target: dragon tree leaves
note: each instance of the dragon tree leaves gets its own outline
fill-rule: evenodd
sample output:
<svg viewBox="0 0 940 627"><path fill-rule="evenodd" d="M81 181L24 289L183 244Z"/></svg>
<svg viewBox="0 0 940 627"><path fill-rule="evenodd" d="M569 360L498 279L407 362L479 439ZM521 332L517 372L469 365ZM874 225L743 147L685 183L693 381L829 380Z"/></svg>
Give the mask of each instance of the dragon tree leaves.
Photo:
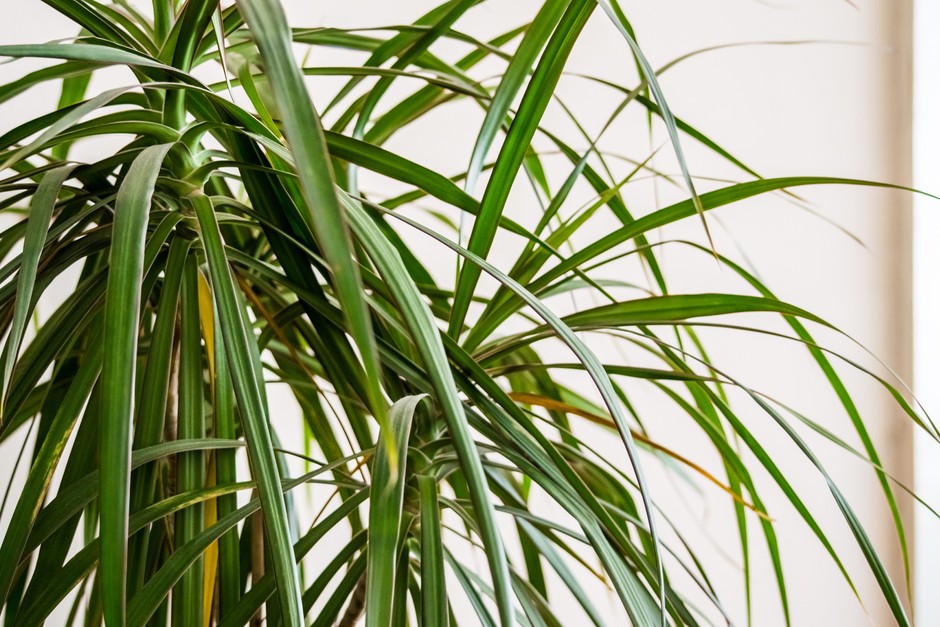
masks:
<svg viewBox="0 0 940 627"><path fill-rule="evenodd" d="M662 460L671 474L714 485L735 515L749 619L755 546L764 542L787 622L791 600L782 568L785 547L765 506L764 474L817 539L857 597L853 574L787 472L729 401L732 387L777 424L825 480L897 623L907 623L904 606L862 524L790 417L874 468L904 544L894 482L838 368L840 355L818 343L808 327L835 328L806 309L778 300L753 274L706 245L660 240L655 230L754 197L807 185L880 183L819 177L762 178L704 133L673 114L658 75L695 52L653 69L624 7L614 0L537 3L525 24L499 24L488 40L477 36L465 18L498 4L451 0L382 28L352 29L288 23L278 0L154 2L152 13L129 3L45 0L75 26L76 41L0 46L2 57L46 59L48 63L0 86L0 105L51 83L59 97L29 112L35 117L0 131L0 212L21 219L0 231L0 443L25 433L26 481L10 488L12 511L0 545L0 593L7 622L36 626L72 602L70 621L146 624L242 625L261 618L279 624L352 625L365 609L368 625L461 623L558 625L558 605L568 602L586 624L604 624L607 614L592 602L592 586L609 586L631 622L644 626L737 620L737 608L725 608L696 549L642 475L646 460ZM859 451L812 419L740 383L710 360L703 326L797 341L809 350L862 442ZM615 90L620 101L595 137L567 104L560 77L594 13L627 41L615 63L636 65L636 86L578 73L582 85ZM459 172L446 172L411 155L408 131L462 100L483 110ZM673 178L651 165L653 152L620 162L604 150L602 135L632 109L663 122L681 172ZM662 248L688 244L719 259L748 293L674 293L656 256ZM653 390L720 458L717 472L645 431L649 419L633 397L636 384ZM681 133L749 178L698 193L682 152ZM628 187L649 175L691 196L663 208L633 202ZM619 433L634 470L601 455L581 430L585 421ZM445 244L461 260L455 287L438 279L436 254L410 237L414 228ZM657 362L656 367L602 362L581 337L593 334ZM932 422L894 385L853 360L841 360L882 385L916 423L936 437ZM489 259L501 232L524 239L523 251L507 273ZM755 312L783 318L794 336L724 321ZM527 178L541 213L532 228L509 190ZM74 146L104 137L115 147L87 163L68 160ZM651 272L650 287L617 274L631 255ZM584 243L582 234L609 208L618 227ZM560 339L579 358L571 364L547 360L542 349ZM132 82L101 90L98 71L120 65ZM282 385L301 409L294 438L294 413L266 399ZM572 141L544 114L554 100L577 132ZM604 300L560 314L555 299L596 294ZM75 276L73 291L45 315L51 287ZM393 184L394 198L364 190L367 171ZM325 504L319 513L295 505L291 490L306 490ZM304 77L341 77L337 90L323 92ZM466 247L454 216L474 221ZM499 284L492 298L478 284L484 272ZM566 523L540 508L544 499L567 514ZM467 560L457 545L483 551L486 560ZM415 217L426 212L445 224L437 230ZM345 55L341 63L322 62L330 47ZM571 383L572 375L593 380L594 390ZM575 208L581 188L595 197ZM559 179L552 159L568 165ZM465 48L452 62L450 46ZM747 533L754 516L760 535Z"/></svg>

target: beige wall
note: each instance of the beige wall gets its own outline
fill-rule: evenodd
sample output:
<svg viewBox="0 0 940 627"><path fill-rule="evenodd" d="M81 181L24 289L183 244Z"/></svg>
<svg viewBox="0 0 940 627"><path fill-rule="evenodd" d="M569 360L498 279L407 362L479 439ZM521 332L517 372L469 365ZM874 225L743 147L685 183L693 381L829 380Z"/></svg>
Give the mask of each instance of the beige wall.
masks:
<svg viewBox="0 0 940 627"><path fill-rule="evenodd" d="M644 43L651 57L663 61L685 50L732 41L828 40L863 44L749 48L716 52L679 68L663 82L675 109L766 176L817 174L864 178L905 184L910 182L910 4L892 0L859 2L857 10L842 2L787 2L781 9L756 2L682 2L638 3L637 31L648 33ZM871 349L906 380L911 381L910 200L907 194L842 188L800 191L821 213L849 229L865 243L867 251L813 217L774 201L748 202L720 214L765 280L781 297L820 314ZM792 512L780 512L777 524L783 546L795 625L888 625L893 623L824 486L791 447L779 447L779 458L810 497L809 505L827 512L825 528L843 555L871 615L867 619L817 543ZM741 341L740 337L718 347L714 358L752 385L792 404L857 445L844 413L808 358L775 342ZM874 479L864 465L813 438L809 438L842 486L889 563L901 589L903 582L891 523ZM847 376L888 468L902 481L911 484L911 430L888 398L863 376ZM781 624L772 581L767 570L757 588L756 625ZM731 529L731 517L715 512L705 517L707 527L720 537ZM712 160L692 160L698 173L713 173ZM701 275L690 272L688 290L700 290ZM685 36L657 38L648 34L672 29ZM861 355L847 343L823 336L852 355ZM766 419L754 411L755 424L766 425ZM775 499L774 516L785 505ZM771 428L764 433L772 440L778 432ZM730 251L727 239L718 248ZM728 277L709 278L723 284Z"/></svg>
<svg viewBox="0 0 940 627"><path fill-rule="evenodd" d="M845 2L787 2L782 6L747 1L635 3L634 21L655 66L690 49L737 41L839 41L861 45L815 44L742 48L712 53L677 68L663 82L674 109L765 176L817 174L863 178L904 184L910 182L910 3L862 1L855 10ZM720 212L723 222L766 281L781 297L820 314L868 347L906 380L911 381L910 200L907 194L844 188L798 191L823 215L833 219L863 240L866 250L812 216L765 198ZM867 619L817 542L779 498L770 503L784 549L794 625L892 625L875 585L820 480L790 446L779 446L777 459L809 497L809 505L826 513L824 527L843 556L870 613ZM793 405L857 446L845 414L805 354L774 342L725 335L714 351L715 360L749 384ZM903 580L890 518L870 470L815 438L808 437L849 497L903 589ZM876 385L843 369L888 468L902 481L911 484L911 429ZM755 589L755 625L782 624L770 571L765 567ZM701 273L677 259L672 271L688 273L679 281L694 292L731 282L707 265ZM726 513L708 508L704 525L717 537L727 538L734 522ZM748 415L772 443L781 436L757 410ZM692 157L693 168L700 174L722 176L713 159ZM828 344L860 356L848 343L823 334ZM733 250L730 239L720 236L718 247L725 252ZM737 580L730 587L731 599L737 592Z"/></svg>
<svg viewBox="0 0 940 627"><path fill-rule="evenodd" d="M655 67L695 49L735 42L807 41L834 42L783 46L755 45L711 52L684 62L661 79L673 109L765 176L832 175L905 183L910 180L910 0L858 0L858 9L841 0L790 0L768 3L750 0L623 2ZM830 187L799 191L815 210L854 233L866 244L864 248L836 228L778 197L757 199L721 211L710 223L720 251L739 258L738 245L780 297L820 314L872 350L906 380L911 380L910 201L905 193ZM891 625L874 582L830 499L824 483L764 415L736 396L742 415L765 442L819 517L852 574L869 611L867 619L833 565L766 476L758 475L780 536L794 625ZM846 415L803 349L777 340L716 331L705 335L717 363L747 384L793 406L857 445ZM667 479L658 465L647 463L657 501L675 515L690 540L699 544L730 612L743 623L743 597L732 510L723 494L705 486L699 495ZM903 589L891 521L871 470L835 447L809 437L858 512ZM872 380L842 368L890 470L901 480L911 483L911 429ZM436 168L458 172L465 164L473 138L473 123L455 127L450 116L440 115L393 142L393 147ZM308 25L347 25L404 23L430 2L396 3L356 0L339 3L290 0L291 10ZM635 82L625 44L600 13L576 49L569 69ZM744 289L728 271L677 246L662 252L673 292ZM717 459L669 408L640 390L637 401L647 414L652 435L709 468L718 470ZM0 22L0 40L11 43L46 40L74 34L37 1L31 0ZM782 625L777 591L753 520L754 584L754 625ZM609 92L586 87L581 78L565 77L559 93L595 133L616 101ZM492 0L475 11L460 27L485 35L522 21L534 3ZM638 118L614 126L603 144L606 149L643 158L651 147ZM634 212L641 214L681 194L664 186L640 185L627 191ZM685 141L694 174L720 178L740 175L689 141ZM844 338L822 333L820 339L871 366L876 363ZM33 94L2 107L3 120L20 119L33 111ZM664 238L702 238L701 224L692 220L660 235ZM520 215L532 216L532 205L523 191L513 197ZM676 171L666 145L654 161L659 168ZM623 452L598 434L597 446L614 458ZM19 74L22 64L0 66L0 78ZM552 108L546 122L564 127L560 111ZM657 128L651 145L662 145L666 136ZM480 118L469 104L457 110ZM0 463L5 473L10 455L4 451ZM598 604L606 607L610 599L598 592ZM601 217L596 234L611 225ZM496 254L496 261L506 264L510 256Z"/></svg>

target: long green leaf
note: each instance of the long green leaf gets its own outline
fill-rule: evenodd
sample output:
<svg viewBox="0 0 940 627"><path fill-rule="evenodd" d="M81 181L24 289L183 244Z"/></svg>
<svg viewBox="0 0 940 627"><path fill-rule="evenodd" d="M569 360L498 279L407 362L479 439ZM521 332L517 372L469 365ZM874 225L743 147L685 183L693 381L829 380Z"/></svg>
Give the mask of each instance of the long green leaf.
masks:
<svg viewBox="0 0 940 627"><path fill-rule="evenodd" d="M565 62L581 30L587 22L594 8L594 0L572 0L546 47L523 98L490 177L481 204L480 212L474 224L467 246L473 254L485 258L491 246L511 188L537 128L563 70ZM449 326L449 335L456 336L462 327L481 271L474 263L463 266L459 274Z"/></svg>
<svg viewBox="0 0 940 627"><path fill-rule="evenodd" d="M198 294L198 273L195 257L190 256L185 264L180 295L180 340L177 429L179 439L197 439L205 437L205 418L203 412L203 376ZM203 625L203 560L198 561L187 570L174 590L173 621L178 624ZM176 486L180 492L192 491L203 487L205 476L205 460L202 450L178 455L176 466L177 475ZM198 504L178 512L174 527L174 537L177 551L183 547L203 529L205 516L202 505Z"/></svg>
<svg viewBox="0 0 940 627"><path fill-rule="evenodd" d="M50 220L63 184L74 169L75 165L65 165L52 170L45 175L36 190L27 222L23 253L17 278L15 306L11 328L0 358L2 362L0 369L0 424L4 419L4 408L13 367L19 351L26 325L33 306L34 289L39 261L45 244Z"/></svg>
<svg viewBox="0 0 940 627"><path fill-rule="evenodd" d="M503 123L515 97L545 44L560 19L566 3L558 0L548 0L544 4L527 30L522 40L512 56L488 108L474 146L466 176L465 187L468 193L472 193L482 169L486 155Z"/></svg>
<svg viewBox="0 0 940 627"><path fill-rule="evenodd" d="M303 616L299 578L293 559L286 507L279 486L280 482L267 415L262 395L262 384L250 344L252 337L246 324L244 310L239 301L234 280L224 253L221 236L211 202L205 196L195 196L191 200L199 222L201 236L208 260L212 289L219 315L223 341L244 430L246 436L253 474L257 483L274 570L278 586L278 596L282 620L290 627L303 626Z"/></svg>
<svg viewBox="0 0 940 627"><path fill-rule="evenodd" d="M697 193L687 164L678 133L677 125L660 85L655 71L645 56L636 39L632 28L616 0L596 0L627 42L645 79L659 106L659 113L666 126L675 155L680 167L694 207L701 218L703 226L712 248L711 235L705 217L705 209L701 200Z"/></svg>
<svg viewBox="0 0 940 627"><path fill-rule="evenodd" d="M112 624L123 624L125 612L125 580L127 565L127 523L129 496L130 438L133 411L138 334L147 225L156 180L171 145L164 144L147 148L135 159L120 188L116 201L105 310L104 352L101 379L103 410L100 440L101 504L101 587L105 620Z"/></svg>
<svg viewBox="0 0 940 627"><path fill-rule="evenodd" d="M396 566L401 548L400 530L405 486L408 445L415 412L424 396L413 396L395 401L389 412L389 426L395 431L393 440L398 448L397 460L390 459L384 446L378 446L372 468L372 483L370 495L369 532L369 544L366 586L366 627L392 627Z"/></svg>
<svg viewBox="0 0 940 627"><path fill-rule="evenodd" d="M337 199L322 126L310 100L302 75L293 57L290 31L279 0L241 0L238 5L260 49L274 96L279 108L307 206L306 217L310 222L334 279L337 293L362 357L372 412L381 424L385 424L386 401L381 391L377 352L366 305L361 290L361 283L342 209Z"/></svg>
<svg viewBox="0 0 940 627"><path fill-rule="evenodd" d="M421 556L422 601L421 612L422 624L448 626L447 608L447 597L444 570L440 514L437 481L432 475L418 475L418 481L420 494Z"/></svg>

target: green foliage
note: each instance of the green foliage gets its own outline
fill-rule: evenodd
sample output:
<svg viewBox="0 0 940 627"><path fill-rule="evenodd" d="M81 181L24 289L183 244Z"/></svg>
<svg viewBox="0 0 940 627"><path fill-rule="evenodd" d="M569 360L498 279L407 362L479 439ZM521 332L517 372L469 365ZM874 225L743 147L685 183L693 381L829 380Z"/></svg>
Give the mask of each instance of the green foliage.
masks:
<svg viewBox="0 0 940 627"><path fill-rule="evenodd" d="M809 185L873 183L829 178L763 179L705 135L673 115L636 33L616 0L546 0L527 23L484 43L459 29L479 0L449 0L409 25L357 31L289 25L278 0L241 0L226 9L211 0L153 0L152 19L125 2L46 0L81 32L76 42L0 46L3 57L46 59L47 66L0 87L0 103L46 82L61 86L61 98L18 127L0 129L0 210L15 217L0 235L0 443L25 437L26 483L12 485L0 551L0 599L7 625L39 625L55 610L85 625L242 625L265 616L269 625L354 625L362 616L370 627L409 624L559 625L558 604L581 611L580 624L604 624L587 588L606 585L638 626L706 624L725 613L701 561L659 508L643 467L656 460L682 478L718 487L737 518L744 588L750 594L750 556L762 545L769 553L785 616L789 615L780 544L753 475L771 478L855 591L850 574L816 516L725 393L733 387L776 424L820 472L898 623L908 625L903 603L851 506L792 423L803 423L869 462L880 483L906 559L907 545L892 480L836 367L840 360L815 342L808 326L833 327L775 296L756 277L709 246L680 242L651 243L655 230L752 197ZM668 206L629 211L620 188L640 173L670 179L643 160L619 174L593 138L581 149L565 144L543 117L585 25L595 13L623 38L623 62L637 69L638 84L612 86L623 101L606 125L634 108L666 130L688 199ZM710 361L695 328L759 312L782 318L811 355L859 435L862 451L734 379ZM454 174L415 163L387 140L436 111L466 100L485 111L464 171ZM743 280L741 294L670 294L656 254L665 245L686 246ZM658 394L721 461L716 476L647 432L631 397L639 385ZM683 142L696 142L750 178L698 194L682 153ZM594 336L644 353L654 366L604 363L585 338ZM513 185L527 178L545 200L535 226L510 202ZM88 94L92 74L112 66L129 67L136 83ZM300 62L299 46L359 55L360 64L331 66ZM622 456L607 459L590 447L586 422L621 440ZM118 146L86 162L68 158L76 144L106 137ZM510 270L501 270L490 254L501 236L521 242ZM303 424L275 412L269 393L289 389ZM330 103L308 86L307 75L345 79ZM598 212L609 212L620 225L590 242L583 236ZM653 287L640 289L621 280L620 263L642 265ZM557 180L536 143L550 143L571 174ZM372 174L392 181L401 194L390 198L364 192ZM938 434L888 383L874 376L925 432ZM570 293L605 301L573 312L563 302ZM471 51L453 63L437 50L455 41ZM500 66L497 83L474 77L479 65ZM305 490L323 507L318 514L297 504ZM456 274L442 281L441 259L457 259ZM584 188L594 197L579 210L573 190ZM53 303L30 331L39 302ZM575 361L552 361L562 345ZM447 225L473 221L464 234ZM67 278L71 291L52 293Z"/></svg>

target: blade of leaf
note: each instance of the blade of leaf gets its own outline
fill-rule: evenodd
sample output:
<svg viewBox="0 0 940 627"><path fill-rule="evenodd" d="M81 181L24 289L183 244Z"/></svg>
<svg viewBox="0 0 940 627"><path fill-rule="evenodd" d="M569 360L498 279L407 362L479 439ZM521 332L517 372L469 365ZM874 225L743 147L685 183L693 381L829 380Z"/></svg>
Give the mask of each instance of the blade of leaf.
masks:
<svg viewBox="0 0 940 627"><path fill-rule="evenodd" d="M260 49L274 97L279 107L286 136L294 156L301 187L308 206L306 217L310 222L334 278L338 297L350 326L350 332L359 348L366 374L371 410L382 427L386 426L386 401L382 392L380 370L368 312L362 293L361 282L344 217L333 186L333 178L322 127L307 92L303 77L293 57L291 46L291 34L279 0L239 0L238 5Z"/></svg>
<svg viewBox="0 0 940 627"><path fill-rule="evenodd" d="M384 446L377 446L373 462L368 535L369 544L366 583L366 627L391 627L394 604L395 577L400 547L399 533L401 524L405 484L407 477L405 470L412 422L418 405L426 397L420 396L410 396L396 401L389 410L389 425L395 432L392 438L398 448L397 460L390 459Z"/></svg>
<svg viewBox="0 0 940 627"><path fill-rule="evenodd" d="M483 167L484 159L507 115L515 97L529 73L533 64L559 21L567 3L559 0L549 0L543 4L512 56L489 105L474 146L466 176L465 187L467 193L472 194Z"/></svg>
<svg viewBox="0 0 940 627"><path fill-rule="evenodd" d="M469 238L467 249L476 255L485 258L490 249L513 182L523 161L542 116L551 98L568 56L581 30L587 22L594 8L594 0L574 0L568 7L555 32L552 36L527 87L517 114L508 132L483 196L480 209ZM462 328L481 270L474 264L462 265L458 278L448 333L455 338Z"/></svg>
<svg viewBox="0 0 940 627"><path fill-rule="evenodd" d="M198 271L195 257L190 254L185 263L180 296L180 328L178 384L178 436L180 440L199 439L205 437L205 419L203 409L203 378L198 285ZM173 623L198 626L203 624L203 559L198 559L185 573L174 589L174 602L172 608ZM181 493L203 488L205 473L205 457L201 450L178 455L176 464L177 488ZM174 528L175 549L179 550L200 533L204 526L204 507L200 504L196 504L177 513Z"/></svg>
<svg viewBox="0 0 940 627"><path fill-rule="evenodd" d="M282 620L290 627L303 627L303 616L299 578L293 556L286 506L280 489L280 480L261 389L263 381L259 380L249 342L253 341L238 300L234 279L225 256L221 236L212 205L207 197L197 195L191 199L198 221L207 256L213 294L219 314L222 337L246 436L251 464L263 510L268 542L271 552L273 570L277 581Z"/></svg>
<svg viewBox="0 0 940 627"><path fill-rule="evenodd" d="M422 603L421 608L422 625L447 625L447 599L444 570L440 515L437 482L432 475L418 475L420 497L421 559Z"/></svg>
<svg viewBox="0 0 940 627"><path fill-rule="evenodd" d="M1 355L0 384L0 424L6 419L4 410L10 379L15 361L17 357L32 307L33 293L39 261L45 243L50 221L61 187L74 169L76 165L66 165L50 171L44 175L33 197L28 217L19 272L17 276L16 295L13 317L9 334Z"/></svg>
<svg viewBox="0 0 940 627"><path fill-rule="evenodd" d="M100 580L105 620L110 624L123 625L125 613L125 587L130 459L130 427L133 415L138 332L146 234L152 196L161 165L171 145L165 144L146 148L133 162L119 190L116 200L107 294L105 306L104 356L100 383L103 396L100 441L100 467L102 490L100 498L101 518L100 526L101 556Z"/></svg>
<svg viewBox="0 0 940 627"><path fill-rule="evenodd" d="M676 123L659 83L655 70L646 58L635 38L623 12L620 8L617 0L613 0L613 6L606 0L596 0L627 42L660 109L660 116L666 126L675 155L694 206L700 217L711 248L717 255L705 217L705 210L693 183L681 145Z"/></svg>

